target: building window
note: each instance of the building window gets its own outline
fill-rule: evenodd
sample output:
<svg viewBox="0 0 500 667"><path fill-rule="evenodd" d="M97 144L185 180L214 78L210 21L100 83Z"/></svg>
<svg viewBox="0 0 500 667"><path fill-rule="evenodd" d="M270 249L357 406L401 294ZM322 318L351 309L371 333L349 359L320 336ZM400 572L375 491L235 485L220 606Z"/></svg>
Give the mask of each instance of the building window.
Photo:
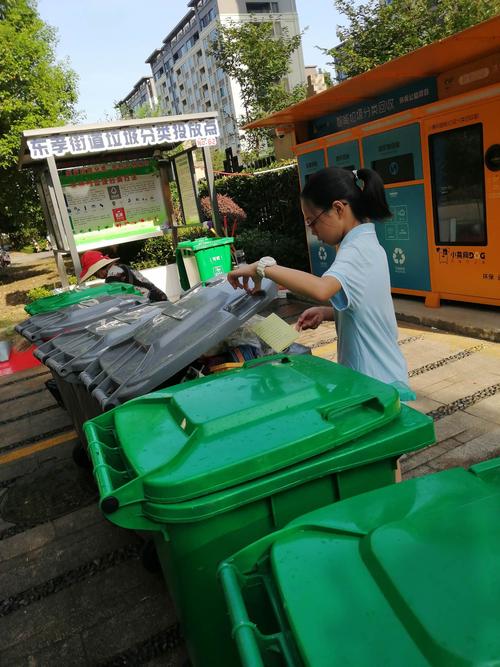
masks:
<svg viewBox="0 0 500 667"><path fill-rule="evenodd" d="M248 13L279 13L279 7L278 2L246 2L246 9Z"/></svg>
<svg viewBox="0 0 500 667"><path fill-rule="evenodd" d="M431 177L436 243L448 245L487 245L486 224L482 123L463 127L434 134L429 137L429 144L431 168Z"/></svg>
<svg viewBox="0 0 500 667"><path fill-rule="evenodd" d="M215 9L213 7L206 15L200 18L200 22L202 29L209 25L216 17Z"/></svg>

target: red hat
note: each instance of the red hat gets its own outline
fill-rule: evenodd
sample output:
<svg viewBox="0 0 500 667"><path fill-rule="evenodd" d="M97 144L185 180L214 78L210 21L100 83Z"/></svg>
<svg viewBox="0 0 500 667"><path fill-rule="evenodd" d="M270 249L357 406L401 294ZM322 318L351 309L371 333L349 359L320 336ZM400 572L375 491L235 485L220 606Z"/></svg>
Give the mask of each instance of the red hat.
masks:
<svg viewBox="0 0 500 667"><path fill-rule="evenodd" d="M107 265L117 261L120 258L111 258L96 250L92 250L84 253L81 258L81 262L82 270L79 277L79 281L80 283L84 282L102 268Z"/></svg>

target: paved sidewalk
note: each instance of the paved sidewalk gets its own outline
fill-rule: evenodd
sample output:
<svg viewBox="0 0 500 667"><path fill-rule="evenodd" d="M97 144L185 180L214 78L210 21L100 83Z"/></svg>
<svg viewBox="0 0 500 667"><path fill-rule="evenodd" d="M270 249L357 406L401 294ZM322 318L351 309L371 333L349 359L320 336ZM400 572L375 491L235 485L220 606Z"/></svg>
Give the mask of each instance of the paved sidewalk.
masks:
<svg viewBox="0 0 500 667"><path fill-rule="evenodd" d="M408 364L411 388L417 393L417 400L407 404L433 417L435 424L437 444L402 458L403 478L409 478L456 466L468 467L480 461L500 455L500 344L476 337L462 335L469 323L476 321L475 332L499 330L499 314L491 310L454 306L430 309L407 299L396 299L396 307L408 317L415 317L417 323L411 324L398 317L399 341ZM312 348L313 354L336 361L336 332L333 322L326 322L315 330L303 332L297 341ZM291 297L279 301L274 311L292 324L302 311L311 305L307 302ZM454 325L461 330L459 335L449 332ZM431 328L421 326L428 321L432 322ZM459 322L453 321L458 314ZM449 329L444 331L443 322Z"/></svg>

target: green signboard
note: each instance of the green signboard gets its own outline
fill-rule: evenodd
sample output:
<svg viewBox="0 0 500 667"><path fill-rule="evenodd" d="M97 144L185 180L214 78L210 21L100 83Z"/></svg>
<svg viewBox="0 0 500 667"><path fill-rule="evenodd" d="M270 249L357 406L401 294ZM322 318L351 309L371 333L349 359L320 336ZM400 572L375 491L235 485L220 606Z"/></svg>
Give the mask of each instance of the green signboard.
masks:
<svg viewBox="0 0 500 667"><path fill-rule="evenodd" d="M365 100L361 100L357 103L311 121L309 125L309 131L310 139L314 139L341 131L413 108L433 102L437 100L437 87L436 78L428 77L399 88L393 89L381 94L377 97Z"/></svg>

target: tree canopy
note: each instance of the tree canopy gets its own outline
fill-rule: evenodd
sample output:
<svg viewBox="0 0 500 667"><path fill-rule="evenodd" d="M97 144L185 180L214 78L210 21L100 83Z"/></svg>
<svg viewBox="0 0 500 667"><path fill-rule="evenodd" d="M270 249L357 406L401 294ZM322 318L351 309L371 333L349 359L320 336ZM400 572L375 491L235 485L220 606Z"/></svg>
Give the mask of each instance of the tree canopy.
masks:
<svg viewBox="0 0 500 667"><path fill-rule="evenodd" d="M57 62L55 56L56 34L54 29L43 22L39 16L35 0L0 0L0 226L0 230L10 234L17 243L22 243L36 233L42 232L44 225L32 172L18 172L17 165L22 130L62 125L75 117L74 106L77 100L76 75L65 62Z"/></svg>
<svg viewBox="0 0 500 667"><path fill-rule="evenodd" d="M324 51L333 57L338 77L351 77L369 70L376 66L455 33L500 13L500 0L393 0L388 4L379 0L370 0L362 4L355 4L350 0L333 0L337 10L348 18L347 26L337 28L337 36L342 44Z"/></svg>
<svg viewBox="0 0 500 667"><path fill-rule="evenodd" d="M231 78L239 84L245 115L242 121L245 123L285 107L305 97L305 86L296 86L292 91L288 91L282 81L289 72L291 56L299 48L301 41L300 35L290 37L286 27L282 27L280 36L275 36L273 23L269 21L253 21L240 24L231 23L224 25L218 24L217 34L210 48L210 52L214 57L218 66Z"/></svg>

